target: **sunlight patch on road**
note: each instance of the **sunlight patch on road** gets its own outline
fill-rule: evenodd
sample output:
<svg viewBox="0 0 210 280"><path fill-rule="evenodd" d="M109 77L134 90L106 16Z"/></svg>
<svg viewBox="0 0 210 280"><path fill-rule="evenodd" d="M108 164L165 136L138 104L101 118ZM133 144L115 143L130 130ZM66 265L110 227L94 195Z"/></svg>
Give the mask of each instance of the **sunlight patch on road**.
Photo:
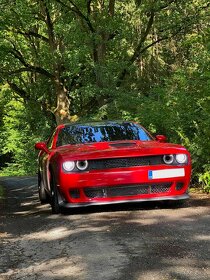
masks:
<svg viewBox="0 0 210 280"><path fill-rule="evenodd" d="M33 202L35 201L31 201L29 202L25 202L21 203L21 206L28 206L36 204Z"/></svg>
<svg viewBox="0 0 210 280"><path fill-rule="evenodd" d="M39 240L48 241L56 240L65 238L71 235L73 231L68 229L64 227L58 227L51 229L47 231L46 230L42 231L37 232L39 233L34 234L30 234L26 236L25 235L25 240L30 240L35 239Z"/></svg>
<svg viewBox="0 0 210 280"><path fill-rule="evenodd" d="M41 231L31 234L29 234L25 236L25 240L37 240L48 241L59 240L64 239L77 234L81 234L88 231L89 233L104 232L108 232L109 230L109 226L94 227L90 227L90 225L85 225L81 226L78 226L78 228L70 229L69 229L66 227L57 227L46 230Z"/></svg>
<svg viewBox="0 0 210 280"><path fill-rule="evenodd" d="M196 240L206 241L210 241L210 235L198 235L194 237Z"/></svg>
<svg viewBox="0 0 210 280"><path fill-rule="evenodd" d="M46 260L41 262L36 262L28 266L24 264L17 270L15 269L13 272L13 279L27 279L27 280L31 279L35 279L33 275L36 275L36 279L55 279L55 277L59 277L56 279L66 279L66 277L73 277L77 276L77 278L82 280L85 279L86 270L86 266L80 256L73 256L75 257L71 260L69 259L64 257L60 257L53 259ZM4 274L7 275L7 273Z"/></svg>
<svg viewBox="0 0 210 280"><path fill-rule="evenodd" d="M14 212L14 215L23 216L28 216L36 214L39 214L40 216L40 211L45 211L47 210L48 212L48 206L46 205L40 205L39 203L35 202L32 201L32 202L21 203L21 211L18 211ZM24 210L24 207L26 207L28 208Z"/></svg>

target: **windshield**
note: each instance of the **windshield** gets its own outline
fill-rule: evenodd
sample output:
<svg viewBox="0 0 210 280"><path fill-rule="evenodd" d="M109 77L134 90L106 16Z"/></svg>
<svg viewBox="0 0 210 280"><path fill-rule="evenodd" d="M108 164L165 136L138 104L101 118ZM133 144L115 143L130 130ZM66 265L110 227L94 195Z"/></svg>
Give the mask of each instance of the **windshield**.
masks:
<svg viewBox="0 0 210 280"><path fill-rule="evenodd" d="M147 141L152 140L148 133L141 127L136 124L132 123L110 123L105 124L83 125L82 124L76 125L70 125L63 128L59 133L58 137L57 146L61 146L71 144L77 144L97 142L106 142L126 140L136 140Z"/></svg>

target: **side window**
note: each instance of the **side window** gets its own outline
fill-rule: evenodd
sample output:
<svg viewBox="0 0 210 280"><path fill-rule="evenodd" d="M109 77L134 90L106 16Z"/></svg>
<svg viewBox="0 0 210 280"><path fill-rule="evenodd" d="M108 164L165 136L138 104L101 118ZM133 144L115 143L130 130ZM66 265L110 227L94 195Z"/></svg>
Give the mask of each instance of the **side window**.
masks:
<svg viewBox="0 0 210 280"><path fill-rule="evenodd" d="M52 146L55 133L55 131L54 131L49 138L47 142L47 146L49 150L50 148L51 150Z"/></svg>
<svg viewBox="0 0 210 280"><path fill-rule="evenodd" d="M57 141L56 145L57 147L62 146L63 140L62 142L63 136L62 138L63 134L63 130L61 130L58 135Z"/></svg>

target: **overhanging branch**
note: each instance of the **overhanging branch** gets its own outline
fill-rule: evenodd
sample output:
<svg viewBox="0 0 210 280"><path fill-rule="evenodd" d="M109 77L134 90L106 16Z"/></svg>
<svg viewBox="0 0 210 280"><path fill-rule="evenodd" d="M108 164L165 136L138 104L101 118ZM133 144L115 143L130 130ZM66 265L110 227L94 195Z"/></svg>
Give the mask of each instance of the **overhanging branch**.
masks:
<svg viewBox="0 0 210 280"><path fill-rule="evenodd" d="M51 79L55 78L54 77L54 75L53 75L44 69L43 68L30 65L29 67L25 67L17 69L13 71L11 71L7 73L9 76L14 75L19 73L28 72L37 73L45 76Z"/></svg>
<svg viewBox="0 0 210 280"><path fill-rule="evenodd" d="M145 41L153 25L154 21L155 14L152 10L151 12L151 16L150 14L149 20L147 24L146 30L145 31L141 37L141 38L136 48L136 50L135 50L133 55L130 60L130 63L133 63L139 55L140 52L143 44Z"/></svg>
<svg viewBox="0 0 210 280"><path fill-rule="evenodd" d="M183 19L182 20L179 25L175 24L164 30L159 31L160 34L168 33L168 34L164 36L164 35L160 38L144 47L144 44L150 31L154 21L155 12L157 12L155 10L151 13L146 29L135 50L134 53L128 62L128 67L123 69L119 75L117 81L116 86L119 87L127 74L129 73L129 69L128 71L129 66L133 64L146 50L162 41L167 40L176 36L182 33L182 32L187 33L188 29L193 27L192 26L197 23L197 17L202 10L205 10L209 8L210 4L209 2L206 6L203 6L196 10L196 13L188 16ZM170 0L167 5L159 7L161 8L159 9L163 9L176 1Z"/></svg>
<svg viewBox="0 0 210 280"><path fill-rule="evenodd" d="M17 30L17 33L27 37L30 36L40 39L45 42L48 43L49 43L49 39L46 37L40 34L33 31L24 32L20 30Z"/></svg>
<svg viewBox="0 0 210 280"><path fill-rule="evenodd" d="M7 82L12 90L15 92L21 97L25 100L28 101L30 99L30 95L24 90L21 88L16 84L8 80L7 81Z"/></svg>
<svg viewBox="0 0 210 280"><path fill-rule="evenodd" d="M82 19L83 19L91 33L95 33L95 30L88 16L84 15L78 7L73 1L69 0L69 3L73 6L70 6L64 3L60 0L56 0L56 2L57 2L63 6L64 7L71 11L75 14L76 14Z"/></svg>
<svg viewBox="0 0 210 280"><path fill-rule="evenodd" d="M19 50L13 49L14 50L10 50L10 52L15 58L19 60L24 67L18 69L10 72L7 74L12 75L23 72L31 72L38 73L47 77L51 79L55 78L54 77L50 72L41 67L32 65L25 61L24 57L23 56Z"/></svg>

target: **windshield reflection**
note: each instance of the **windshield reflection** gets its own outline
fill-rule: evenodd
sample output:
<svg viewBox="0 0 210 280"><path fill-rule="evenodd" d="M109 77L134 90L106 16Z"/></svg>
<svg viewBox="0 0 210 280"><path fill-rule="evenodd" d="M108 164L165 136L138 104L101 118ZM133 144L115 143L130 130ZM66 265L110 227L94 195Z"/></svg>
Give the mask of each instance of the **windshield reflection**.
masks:
<svg viewBox="0 0 210 280"><path fill-rule="evenodd" d="M77 144L97 142L109 142L113 141L132 140L136 140L147 141L151 140L150 136L147 133L143 128L133 123L112 123L110 124L84 125L71 125L67 126L61 130L58 136L57 146L61 146L71 144Z"/></svg>

